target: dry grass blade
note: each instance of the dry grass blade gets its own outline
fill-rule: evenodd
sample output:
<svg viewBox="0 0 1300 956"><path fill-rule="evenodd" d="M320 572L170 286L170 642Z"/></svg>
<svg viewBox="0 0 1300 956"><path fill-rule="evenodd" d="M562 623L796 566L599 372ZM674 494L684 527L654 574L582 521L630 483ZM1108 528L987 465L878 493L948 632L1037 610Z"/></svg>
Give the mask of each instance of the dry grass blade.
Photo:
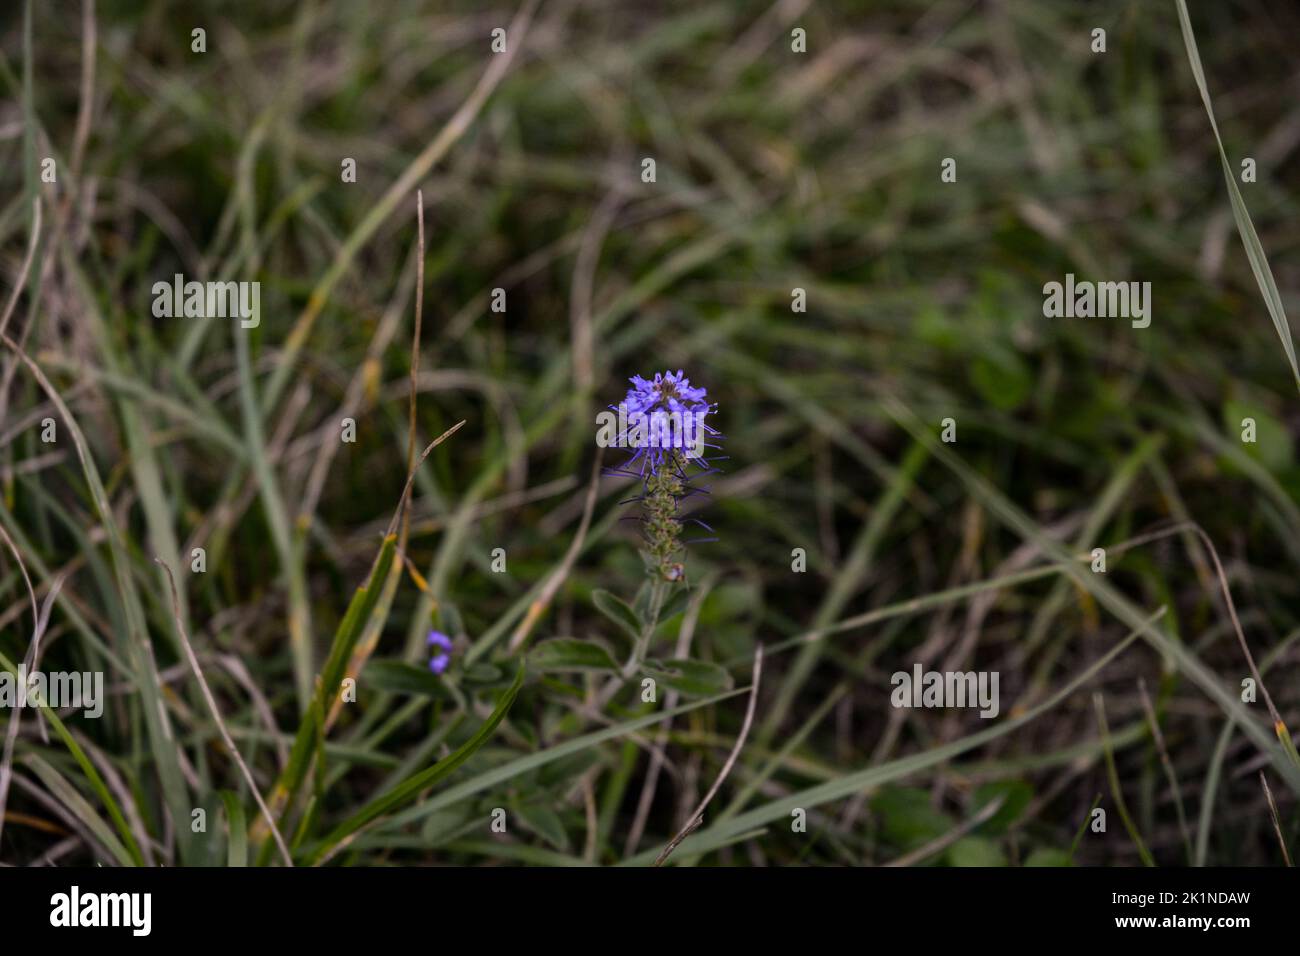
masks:
<svg viewBox="0 0 1300 956"><path fill-rule="evenodd" d="M660 774L667 764L665 752L671 730L671 721L666 719L659 730L654 743L654 749L646 773L635 815L625 843L623 857L629 857L635 853L644 831L654 799ZM704 602L716 584L716 578L710 577L703 582L687 607L679 632L674 656L678 659L688 659L695 631ZM676 692L670 692L665 699L665 707L671 709L676 706L680 695Z"/></svg>
<svg viewBox="0 0 1300 956"><path fill-rule="evenodd" d="M1259 774L1261 783L1269 806L1272 822L1286 865L1291 868L1293 865L1286 842L1281 829L1280 820L1277 806L1262 769Z"/></svg>
<svg viewBox="0 0 1300 956"><path fill-rule="evenodd" d="M393 537L405 518L415 477L419 468L435 448L466 424L463 420L447 430L427 445L410 471L396 508L385 533L385 539ZM382 586L381 599L381 617L385 615L400 576L401 568L410 566L402 552L396 550L394 566L387 581L372 580L372 586ZM373 651L380 635L375 625L364 640L357 644L347 662L347 673L358 674ZM342 708L342 698L335 698L326 716L324 729L328 732L332 728Z"/></svg>
<svg viewBox="0 0 1300 956"><path fill-rule="evenodd" d="M408 474L412 471L416 449L418 385L422 323L425 258L424 207L422 190L417 190L417 251L414 324L411 353L407 459L406 464ZM410 521L409 509L403 512L398 549L404 556L409 533Z"/></svg>
<svg viewBox="0 0 1300 956"><path fill-rule="evenodd" d="M1108 726L1102 694L1098 691L1093 697L1098 721L1100 735L1102 740L1109 783L1117 810L1125 827L1136 847L1139 856L1144 864L1149 867L1154 867L1155 863L1130 814L1124 799Z"/></svg>
<svg viewBox="0 0 1300 956"><path fill-rule="evenodd" d="M410 477L414 478L417 423L418 381L422 322L425 254L423 191L417 190L417 244L415 252L415 314L411 350L408 421L408 435L406 467ZM410 528L410 510L403 505L401 509L400 531L396 548L397 564L391 576L382 583L381 604L384 608L390 605L399 583L401 569L405 568L420 589L426 586L408 559L406 550ZM373 653L379 638L378 629L370 629L358 643L348 664L348 673L359 674ZM332 727L342 704L341 700L334 700L327 716L326 727Z"/></svg>
<svg viewBox="0 0 1300 956"><path fill-rule="evenodd" d="M269 827L287 867L293 867L292 857L268 807L262 797L251 772L234 743L225 724L214 696L202 672L183 623L178 594L171 568L161 559L155 558L155 562L165 571L168 580L175 622L187 660L197 680L226 748L238 765L243 776Z"/></svg>
<svg viewBox="0 0 1300 956"><path fill-rule="evenodd" d="M32 202L33 224L27 252L14 284L3 314L0 318L0 334L4 333L6 329L28 277L39 241L41 228L41 204L39 198L34 198ZM0 411L0 420L3 420L3 415Z"/></svg>
<svg viewBox="0 0 1300 956"><path fill-rule="evenodd" d="M398 505L386 531L385 537L395 534L399 523L406 510L416 474L419 468L435 448L465 425L466 421L462 420L444 432L425 447L414 466L409 471L408 477L400 497Z"/></svg>
<svg viewBox="0 0 1300 956"><path fill-rule="evenodd" d="M1193 858L1192 842L1186 819L1180 786L1160 728L1157 715L1146 688L1145 680L1139 678L1138 686L1140 699L1167 779L1173 795L1178 823L1189 866Z"/></svg>
<svg viewBox="0 0 1300 956"><path fill-rule="evenodd" d="M21 710L15 707L9 720L4 745L3 756L0 760L0 834L3 833L6 805L11 775L13 749L19 727ZM31 603L33 616L34 636L28 652L28 659L34 659L41 630L41 614L33 586L21 553L6 530L0 525L0 536L13 554L25 583Z"/></svg>
<svg viewBox="0 0 1300 956"><path fill-rule="evenodd" d="M1135 540L1134 543L1189 531L1196 535L1209 553L1233 630L1251 673L1262 694L1272 720L1275 734L1289 757L1295 762L1299 762L1288 728L1268 691L1245 636L1228 583L1226 574L1213 541L1202 527L1194 521L1180 521Z"/></svg>
<svg viewBox="0 0 1300 956"><path fill-rule="evenodd" d="M759 643L755 653L750 694L744 721L734 746L720 773L707 793L688 821L661 852L654 862L655 867L661 866L682 841L699 827L703 822L703 813L729 774L739 756L750 731L755 713L763 660L763 646Z"/></svg>
<svg viewBox="0 0 1300 956"><path fill-rule="evenodd" d="M79 181L83 162L92 127L94 104L97 39L95 0L83 0L81 70L79 106L75 129L70 168L74 181Z"/></svg>

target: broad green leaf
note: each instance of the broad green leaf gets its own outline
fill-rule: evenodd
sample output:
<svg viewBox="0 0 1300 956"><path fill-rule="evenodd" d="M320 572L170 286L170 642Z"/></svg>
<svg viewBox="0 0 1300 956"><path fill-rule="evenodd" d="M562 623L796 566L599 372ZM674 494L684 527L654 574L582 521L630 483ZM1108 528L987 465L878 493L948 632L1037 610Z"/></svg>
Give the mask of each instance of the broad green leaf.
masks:
<svg viewBox="0 0 1300 956"><path fill-rule="evenodd" d="M462 675L463 681L468 684L479 685L490 685L509 681L506 672L500 667L494 664L486 662L480 662L470 666Z"/></svg>
<svg viewBox="0 0 1300 956"><path fill-rule="evenodd" d="M658 621L660 625L685 612L691 600L691 594L686 588L677 588L670 595L664 603L659 615Z"/></svg>
<svg viewBox="0 0 1300 956"><path fill-rule="evenodd" d="M429 815L420 829L421 838L428 847L455 837L458 830L465 825L468 815L465 808L456 808Z"/></svg>
<svg viewBox="0 0 1300 956"><path fill-rule="evenodd" d="M978 832L985 835L999 835L1006 832L1007 828L1019 818L1032 799L1034 791L1028 783L1018 780L988 782L976 789L972 801L971 814L975 815L985 806L1000 797L1004 799L1002 806L991 817L977 828Z"/></svg>
<svg viewBox="0 0 1300 956"><path fill-rule="evenodd" d="M649 660L641 669L641 673L654 679L656 683L690 697L710 696L731 689L734 683L732 677L724 668L712 663L688 660L673 660L667 661Z"/></svg>
<svg viewBox="0 0 1300 956"><path fill-rule="evenodd" d="M597 642L568 638L555 638L540 642L529 655L529 662L532 667L544 672L581 671L585 670L616 671L618 667L607 648Z"/></svg>
<svg viewBox="0 0 1300 956"><path fill-rule="evenodd" d="M559 816L549 804L534 801L530 802L513 801L512 808L524 827L543 839L559 852L566 852L570 846L570 841Z"/></svg>
<svg viewBox="0 0 1300 956"><path fill-rule="evenodd" d="M927 790L911 787L885 787L871 800L871 809L880 816L882 834L888 841L901 850L910 850L923 845L951 831L956 824L951 816L933 807L930 794Z"/></svg>
<svg viewBox="0 0 1300 956"><path fill-rule="evenodd" d="M424 696L440 699L451 699L451 695L441 677L431 672L428 667L419 666L396 660L379 660L371 659L362 671L361 679L366 685L385 692Z"/></svg>
<svg viewBox="0 0 1300 956"><path fill-rule="evenodd" d="M607 590L595 590L592 594L592 601L597 610L610 620L614 622L635 642L639 637L642 627L640 618L630 605Z"/></svg>

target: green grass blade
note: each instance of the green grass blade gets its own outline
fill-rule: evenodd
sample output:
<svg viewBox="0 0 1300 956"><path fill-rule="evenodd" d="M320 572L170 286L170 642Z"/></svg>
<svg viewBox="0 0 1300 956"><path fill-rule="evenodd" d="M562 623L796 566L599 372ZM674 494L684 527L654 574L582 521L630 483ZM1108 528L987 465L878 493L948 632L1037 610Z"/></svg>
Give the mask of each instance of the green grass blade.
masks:
<svg viewBox="0 0 1300 956"><path fill-rule="evenodd" d="M127 628L126 642L152 751L158 770L166 803L173 817L182 858L188 855L192 839L189 827L184 824L191 810L187 787L181 774L176 742L164 704L161 684L139 594L132 576L130 557L104 486L89 451L83 432L66 404L40 367L6 334L2 340L31 373L63 419L73 440L81 468L105 531L112 558L112 567Z"/></svg>
<svg viewBox="0 0 1300 956"><path fill-rule="evenodd" d="M1290 328L1281 297L1266 255L1238 186L1235 174L1226 152L1213 110L1206 80L1185 0L1176 0L1181 31L1193 74L1210 122L1220 157L1229 194L1233 216L1242 239L1252 271L1258 284L1291 368L1296 386L1300 391L1300 371Z"/></svg>
<svg viewBox="0 0 1300 956"><path fill-rule="evenodd" d="M143 858L138 844L118 804L99 773L82 748L71 734L56 711L42 701L38 706L86 776L88 782L103 804L122 839L131 859L131 865L143 866ZM0 653L0 667L17 677L17 667L5 656Z"/></svg>
<svg viewBox="0 0 1300 956"><path fill-rule="evenodd" d="M230 791L223 791L219 794L225 807L229 834L228 839L227 863L228 867L247 867L248 841L245 813L237 795Z"/></svg>
<svg viewBox="0 0 1300 956"><path fill-rule="evenodd" d="M52 795L62 803L123 866L138 866L138 862L79 792L52 766L39 755L33 753L25 756L24 763L32 769L50 791Z"/></svg>
<svg viewBox="0 0 1300 956"><path fill-rule="evenodd" d="M314 700L304 715L293 744L288 762L268 799L272 814L277 816L281 830L285 830L299 790L306 776L317 742L317 719L326 712L324 703L327 698L332 699L341 682L346 664L378 602L381 584L387 577L393 565L397 537L391 534L386 536L365 585L357 589L336 631L329 655L317 681ZM253 836L261 842L259 865L269 859L272 846L268 828L259 821L254 821Z"/></svg>
<svg viewBox="0 0 1300 956"><path fill-rule="evenodd" d="M421 792L456 770L489 740L515 700L523 682L525 667L522 660L518 666L514 681L502 696L490 716L469 740L447 757L425 770L415 774L385 794L368 804L329 834L313 854L311 861L317 862L348 843L352 836L380 817L388 814L416 797Z"/></svg>

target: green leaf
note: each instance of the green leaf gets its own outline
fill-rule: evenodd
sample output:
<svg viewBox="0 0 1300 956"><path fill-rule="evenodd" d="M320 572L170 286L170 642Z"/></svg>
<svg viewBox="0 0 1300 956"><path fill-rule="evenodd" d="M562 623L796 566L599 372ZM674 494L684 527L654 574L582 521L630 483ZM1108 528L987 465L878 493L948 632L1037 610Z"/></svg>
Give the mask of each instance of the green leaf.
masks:
<svg viewBox="0 0 1300 956"><path fill-rule="evenodd" d="M449 839L455 838L460 828L464 826L468 818L466 808L456 808L432 814L426 819L420 830L421 838L430 846L434 846Z"/></svg>
<svg viewBox="0 0 1300 956"><path fill-rule="evenodd" d="M508 684L510 679L505 671L496 665L486 662L479 662L466 669L463 675L463 681L468 684L482 686L503 685Z"/></svg>
<svg viewBox="0 0 1300 956"><path fill-rule="evenodd" d="M885 787L871 802L871 807L881 818L881 832L890 843L901 849L908 850L921 846L950 832L955 827L955 821L947 814L933 808L929 791L912 787Z"/></svg>
<svg viewBox="0 0 1300 956"><path fill-rule="evenodd" d="M512 808L526 828L549 843L555 849L562 852L569 850L570 842L559 815L548 805L534 802L524 803L512 801Z"/></svg>
<svg viewBox="0 0 1300 956"><path fill-rule="evenodd" d="M592 592L592 601L597 610L616 624L634 641L639 639L642 625L639 617L632 607L620 598L608 591L599 589Z"/></svg>
<svg viewBox="0 0 1300 956"><path fill-rule="evenodd" d="M450 700L451 696L440 676L432 673L428 668L394 660L372 660L366 663L361 679L369 686L381 691Z"/></svg>
<svg viewBox="0 0 1300 956"><path fill-rule="evenodd" d="M316 696L323 701L332 698L340 686L344 672L359 639L376 608L380 595L381 587L391 571L395 557L396 539L395 535L387 535L384 540L366 585L357 589L336 632L329 655L320 673L320 683Z"/></svg>
<svg viewBox="0 0 1300 956"><path fill-rule="evenodd" d="M638 553L641 560L643 573L643 580L631 604L633 614L638 622L643 622L648 619L654 587L651 582L657 569L657 560L647 551L640 549Z"/></svg>
<svg viewBox="0 0 1300 956"><path fill-rule="evenodd" d="M981 809L999 797L1004 797L1004 802L992 817L977 828L977 832L987 835L999 835L1005 832L1021 815L1032 799L1034 791L1031 785L1021 780L1007 780L987 783L976 789L972 802L972 815L978 814Z"/></svg>
<svg viewBox="0 0 1300 956"><path fill-rule="evenodd" d="M665 602L657 621L661 625L680 614L684 613L690 602L691 596L690 592L684 588L677 588Z"/></svg>
<svg viewBox="0 0 1300 956"><path fill-rule="evenodd" d="M657 683L688 697L711 696L731 689L734 683L730 674L719 665L699 661L685 660L658 661L650 660L642 667L641 674L654 678Z"/></svg>
<svg viewBox="0 0 1300 956"><path fill-rule="evenodd" d="M567 756L537 770L536 777L539 786L548 789L562 788L604 762L603 754L598 750L592 749Z"/></svg>
<svg viewBox="0 0 1300 956"><path fill-rule="evenodd" d="M529 655L529 662L534 668L546 672L593 670L602 671L616 671L618 667L607 648L600 643L572 638L553 638L539 643Z"/></svg>
<svg viewBox="0 0 1300 956"><path fill-rule="evenodd" d="M949 848L947 856L951 867L999 867L1006 866L1005 856L995 841L980 836L968 836L958 841Z"/></svg>

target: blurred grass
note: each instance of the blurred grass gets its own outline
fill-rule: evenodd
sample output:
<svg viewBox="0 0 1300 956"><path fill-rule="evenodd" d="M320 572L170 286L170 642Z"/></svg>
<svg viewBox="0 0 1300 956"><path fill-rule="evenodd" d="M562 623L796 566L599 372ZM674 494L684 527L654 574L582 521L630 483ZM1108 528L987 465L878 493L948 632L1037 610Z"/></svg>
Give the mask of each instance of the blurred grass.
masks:
<svg viewBox="0 0 1300 956"><path fill-rule="evenodd" d="M1286 316L1296 289L1297 12L1257 1L1188 5L1216 127L1189 64L1177 3L728 3L476 5L457 3L190 5L97 1L81 19L52 4L9 4L0 14L0 298L23 281L0 365L0 516L41 598L62 577L42 646L42 669L104 670L113 694L100 721L65 714L48 743L33 716L19 725L0 861L205 863L274 861L258 811L185 666L156 555L177 569L183 619L232 736L268 798L285 781L301 799L270 800L298 861L343 864L650 862L716 777L739 732L746 691L650 706L596 673L529 671L513 696L521 621L532 637L598 639L626 655L603 591L633 603L642 576L628 483L606 478L583 525L596 412L621 396L627 375L681 367L716 400L728 457L700 515L719 535L686 557L694 602L657 626L651 656L723 665L743 685L758 641L767 647L755 734L676 864L883 864L943 844L920 863L1064 863L1100 792L1113 825L1079 838L1075 864L1137 865L1140 854L1114 811L1108 756L1141 845L1162 865L1186 861L1176 802L1186 800L1198 863L1276 865L1283 859L1256 770L1265 768L1294 852L1300 775L1259 704L1239 702L1245 662L1208 555L1189 531L1122 545L1173 522L1196 521L1216 545L1247 638L1284 722L1300 723L1294 668L1300 602L1296 384ZM968 713L889 709L889 673L926 665L1000 671L1005 712L992 725ZM174 275L262 282L261 326L152 318L150 286ZM1065 275L1153 283L1153 324L1042 318L1041 287ZM427 207L416 446L465 421L415 472L405 546L381 548L406 477L417 187ZM0 549L0 665L12 669L29 651L31 601L12 553ZM423 636L435 625L458 641L447 680L428 679ZM356 644L373 648L353 703L327 708ZM1170 787L1137 690L1143 676L1182 797ZM344 617L350 595L367 580L368 625ZM976 825L991 786L1019 796ZM38 195L43 219L32 269L22 274ZM1102 692L1111 733L1103 742L1087 690ZM1108 548L1107 577L1086 569L1092 547ZM957 445L935 442L942 418L957 420ZM508 27L508 55L489 54L493 28ZM1258 182L1234 180L1245 156L1258 160ZM207 548L207 573L187 573L192 548ZM357 444L338 443L342 418L357 419ZM1259 422L1258 444L1239 441L1244 416ZM807 30L808 54L790 52L792 27ZM808 833L790 832L793 807L808 810ZM942 158L957 159L957 183L939 182ZM44 417L58 420L58 443L39 441ZM1095 26L1108 30L1108 52L1089 52ZM357 160L357 183L339 181L343 157ZM808 313L791 313L792 289L807 290ZM496 807L511 820L504 836L488 829ZM207 29L207 53L189 50L195 26ZM58 182L40 181L44 156L56 158ZM207 809L207 832L191 832L192 809ZM657 182L639 180L645 156L656 158Z"/></svg>

